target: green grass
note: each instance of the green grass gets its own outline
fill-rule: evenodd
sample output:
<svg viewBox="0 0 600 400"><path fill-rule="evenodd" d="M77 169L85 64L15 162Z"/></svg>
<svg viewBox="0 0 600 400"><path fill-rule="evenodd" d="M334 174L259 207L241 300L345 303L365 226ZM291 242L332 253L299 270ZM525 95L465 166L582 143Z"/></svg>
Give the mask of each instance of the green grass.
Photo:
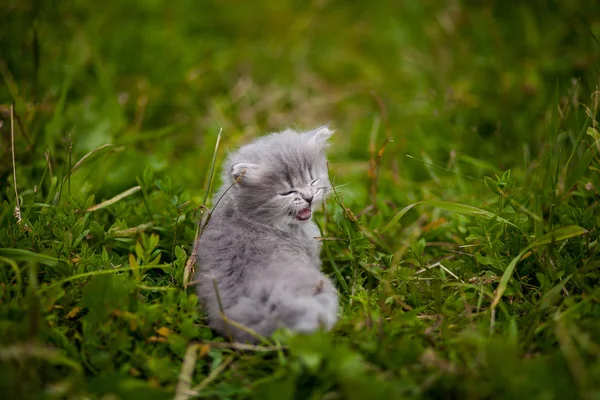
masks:
<svg viewBox="0 0 600 400"><path fill-rule="evenodd" d="M72 1L6 0L0 15L0 266L0 391L4 398L136 398L377 399L422 398L473 399L600 399L600 193L600 135L598 125L600 61L600 11L593 0L512 2L424 1L375 2L225 1ZM338 193L317 217L324 235L324 268L339 289L343 315L334 331L298 338L281 333L268 345L245 348L228 343L208 330L185 268L206 203L216 140L223 129L215 164L219 166L226 152L261 134L290 126L309 128L329 122L336 131L330 151L330 172Z"/></svg>

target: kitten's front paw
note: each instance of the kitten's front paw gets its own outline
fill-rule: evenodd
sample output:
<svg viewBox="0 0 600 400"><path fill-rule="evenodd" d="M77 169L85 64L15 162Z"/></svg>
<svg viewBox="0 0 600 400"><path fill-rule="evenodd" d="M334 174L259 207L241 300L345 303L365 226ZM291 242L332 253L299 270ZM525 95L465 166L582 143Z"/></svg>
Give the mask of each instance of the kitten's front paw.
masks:
<svg viewBox="0 0 600 400"><path fill-rule="evenodd" d="M290 328L294 331L302 333L310 333L319 329L323 329L328 331L332 329L337 320L337 306L332 307L332 304L324 304L320 302L312 303L310 307L306 309L305 313L298 317L294 324Z"/></svg>

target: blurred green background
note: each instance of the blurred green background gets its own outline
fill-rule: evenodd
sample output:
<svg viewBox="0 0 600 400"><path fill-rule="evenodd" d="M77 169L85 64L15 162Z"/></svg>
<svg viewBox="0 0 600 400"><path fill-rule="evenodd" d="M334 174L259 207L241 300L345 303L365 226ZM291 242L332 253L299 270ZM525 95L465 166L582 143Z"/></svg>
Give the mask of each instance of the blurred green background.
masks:
<svg viewBox="0 0 600 400"><path fill-rule="evenodd" d="M596 2L532 1L527 2L387 1L368 3L337 1L294 2L194 1L104 1L100 3L8 0L3 7L0 36L4 81L13 83L0 88L0 100L4 105L15 99L21 117L35 121L30 131L38 156L48 148L53 157L61 159L61 147L71 134L74 154L81 155L105 143L127 144L125 151L108 159L102 174L96 174L89 192L114 193L126 187L150 164L156 171L169 171L178 184L198 190L219 129L224 129L223 148L230 148L257 135L289 126L308 128L327 123L338 131L331 156L340 174L363 173L373 130L378 149L385 137L392 138L382 179L395 182L423 178L423 165L405 157L427 155L438 164L447 165L453 152L476 157L501 169L527 167L526 162L535 157L551 131L551 113L564 96L588 103L598 80L600 14ZM2 151L2 181L7 180L9 169L6 144ZM579 109L575 113L582 124L586 115ZM1 132L6 140L7 123Z"/></svg>
<svg viewBox="0 0 600 400"><path fill-rule="evenodd" d="M0 3L0 314L0 391L16 398L172 398L342 399L435 398L458 399L530 399L599 398L600 354L599 171L597 117L600 70L600 4L596 1L407 0L401 1L308 1L4 0ZM329 153L331 175L339 193L317 217L324 231L324 270L333 278L342 300L340 321L333 333L283 339L287 350L277 347L246 351L231 349L207 327L185 271L205 196L217 135L223 132L216 160L218 168L226 152L262 134L290 127L309 129L325 124L336 130ZM10 105L15 104L15 169L21 216L15 217ZM198 385L190 395L181 375ZM129 196L101 203L132 188ZM409 210L405 206L429 200Z"/></svg>

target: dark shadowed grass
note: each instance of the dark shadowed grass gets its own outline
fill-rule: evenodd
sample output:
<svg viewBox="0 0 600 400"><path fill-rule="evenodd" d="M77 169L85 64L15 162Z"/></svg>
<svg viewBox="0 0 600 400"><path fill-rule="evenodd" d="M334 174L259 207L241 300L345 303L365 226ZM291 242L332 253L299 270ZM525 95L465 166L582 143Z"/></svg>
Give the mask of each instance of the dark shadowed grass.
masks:
<svg viewBox="0 0 600 400"><path fill-rule="evenodd" d="M598 246L600 168L599 93L600 14L597 2L530 2L522 4L420 1L362 3L342 2L147 2L50 2L9 0L0 14L0 202L0 390L9 398L53 397L318 399L477 398L531 399L598 398L600 369L600 258ZM193 290L189 261L200 218L216 203L209 190L225 152L265 132L291 126L309 128L329 122L336 131L330 151L330 173L337 190L317 218L322 231L324 269L335 282L342 300L341 319L333 332L294 338L283 332L261 347L230 343L209 331Z"/></svg>

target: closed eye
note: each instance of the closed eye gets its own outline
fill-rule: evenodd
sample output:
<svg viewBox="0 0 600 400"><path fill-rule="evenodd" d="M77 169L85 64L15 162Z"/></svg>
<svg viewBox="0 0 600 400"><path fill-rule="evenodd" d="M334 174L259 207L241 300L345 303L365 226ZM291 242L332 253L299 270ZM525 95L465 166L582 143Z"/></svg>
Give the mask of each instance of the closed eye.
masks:
<svg viewBox="0 0 600 400"><path fill-rule="evenodd" d="M311 186L314 186L317 181L318 183L319 179L318 177L317 179L315 179L311 182Z"/></svg>
<svg viewBox="0 0 600 400"><path fill-rule="evenodd" d="M287 196L298 192L294 191L296 190L290 190L290 191L282 193L279 194L282 196Z"/></svg>

